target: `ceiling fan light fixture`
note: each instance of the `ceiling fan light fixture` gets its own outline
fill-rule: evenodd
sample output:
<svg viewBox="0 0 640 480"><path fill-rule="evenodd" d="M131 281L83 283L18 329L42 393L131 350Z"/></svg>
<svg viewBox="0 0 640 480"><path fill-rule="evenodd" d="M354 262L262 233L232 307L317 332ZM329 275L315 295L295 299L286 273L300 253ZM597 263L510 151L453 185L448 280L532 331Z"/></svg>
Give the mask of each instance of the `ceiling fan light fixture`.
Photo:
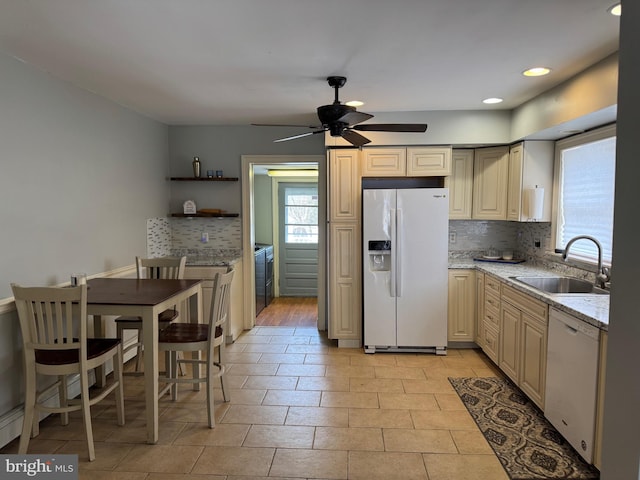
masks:
<svg viewBox="0 0 640 480"><path fill-rule="evenodd" d="M551 69L547 67L532 67L522 72L523 75L528 77L532 77L543 76L549 74L551 71Z"/></svg>
<svg viewBox="0 0 640 480"><path fill-rule="evenodd" d="M503 102L503 99L501 98L495 97L491 97L483 100L482 101L483 103L488 104L497 104Z"/></svg>
<svg viewBox="0 0 640 480"><path fill-rule="evenodd" d="M359 107L364 105L364 102L357 100L353 100L345 102L345 105L353 107Z"/></svg>
<svg viewBox="0 0 640 480"><path fill-rule="evenodd" d="M621 16L621 3L617 3L613 5L607 10L611 15L617 16Z"/></svg>

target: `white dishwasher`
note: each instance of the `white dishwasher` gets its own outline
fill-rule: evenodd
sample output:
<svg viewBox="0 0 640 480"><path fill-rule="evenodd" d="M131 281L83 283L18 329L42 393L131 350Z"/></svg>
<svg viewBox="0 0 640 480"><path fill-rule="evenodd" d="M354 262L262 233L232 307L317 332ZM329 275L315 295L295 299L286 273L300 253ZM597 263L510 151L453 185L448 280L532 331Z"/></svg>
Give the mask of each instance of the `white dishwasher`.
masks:
<svg viewBox="0 0 640 480"><path fill-rule="evenodd" d="M545 409L544 413L547 418L586 461L592 464L595 426L600 333L599 329L552 307L549 315L547 370L546 377Z"/></svg>

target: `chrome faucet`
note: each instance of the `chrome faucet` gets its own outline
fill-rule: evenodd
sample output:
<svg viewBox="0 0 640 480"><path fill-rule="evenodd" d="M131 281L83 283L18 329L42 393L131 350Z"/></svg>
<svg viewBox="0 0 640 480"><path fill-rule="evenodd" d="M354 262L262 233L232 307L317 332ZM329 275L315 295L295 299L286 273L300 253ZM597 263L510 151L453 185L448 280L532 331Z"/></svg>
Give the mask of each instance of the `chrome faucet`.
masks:
<svg viewBox="0 0 640 480"><path fill-rule="evenodd" d="M606 284L610 279L610 268L602 266L602 245L596 238L588 235L578 235L569 240L562 254L563 261L566 261L570 248L575 241L582 239L590 240L595 243L598 250L598 260L595 284L598 287L605 288Z"/></svg>

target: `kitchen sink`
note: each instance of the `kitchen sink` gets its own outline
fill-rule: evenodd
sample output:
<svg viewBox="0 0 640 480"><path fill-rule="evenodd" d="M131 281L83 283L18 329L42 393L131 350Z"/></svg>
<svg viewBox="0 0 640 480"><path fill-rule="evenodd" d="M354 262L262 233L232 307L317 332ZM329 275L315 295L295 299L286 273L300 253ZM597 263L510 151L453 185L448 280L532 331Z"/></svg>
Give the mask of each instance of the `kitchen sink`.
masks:
<svg viewBox="0 0 640 480"><path fill-rule="evenodd" d="M592 283L588 281L576 278L563 276L551 277L531 277L518 276L510 278L547 293L554 294L608 294L608 291L597 287Z"/></svg>

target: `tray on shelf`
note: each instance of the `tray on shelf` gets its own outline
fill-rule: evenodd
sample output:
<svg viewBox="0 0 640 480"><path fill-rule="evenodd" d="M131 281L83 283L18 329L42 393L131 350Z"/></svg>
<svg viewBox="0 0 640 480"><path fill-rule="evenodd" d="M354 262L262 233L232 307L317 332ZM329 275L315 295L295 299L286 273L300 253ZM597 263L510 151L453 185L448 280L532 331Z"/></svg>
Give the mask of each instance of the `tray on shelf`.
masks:
<svg viewBox="0 0 640 480"><path fill-rule="evenodd" d="M485 258L479 257L481 258L476 258L472 259L475 261L484 262L496 263L511 264L517 264L525 262L525 259L513 259L507 260L500 258Z"/></svg>

